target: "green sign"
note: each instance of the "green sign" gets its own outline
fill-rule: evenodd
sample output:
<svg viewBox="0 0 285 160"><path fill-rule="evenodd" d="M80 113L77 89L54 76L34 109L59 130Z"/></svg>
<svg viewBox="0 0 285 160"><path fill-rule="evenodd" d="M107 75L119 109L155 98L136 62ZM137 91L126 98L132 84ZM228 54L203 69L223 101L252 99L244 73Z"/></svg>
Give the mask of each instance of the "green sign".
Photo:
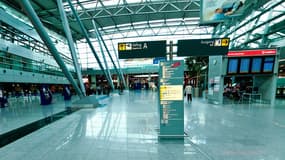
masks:
<svg viewBox="0 0 285 160"><path fill-rule="evenodd" d="M178 40L178 47L177 56L208 56L221 55L225 55L228 53L228 49L230 40L229 38L218 38L216 39L203 39L183 40Z"/></svg>
<svg viewBox="0 0 285 160"><path fill-rule="evenodd" d="M166 41L148 41L144 42L130 42L118 43L118 49L119 59L138 58L147 58L162 57L166 57Z"/></svg>
<svg viewBox="0 0 285 160"><path fill-rule="evenodd" d="M184 138L184 97L183 95L184 63L183 61L170 61L166 62L160 62L159 79L159 100L160 122L160 129L159 138Z"/></svg>

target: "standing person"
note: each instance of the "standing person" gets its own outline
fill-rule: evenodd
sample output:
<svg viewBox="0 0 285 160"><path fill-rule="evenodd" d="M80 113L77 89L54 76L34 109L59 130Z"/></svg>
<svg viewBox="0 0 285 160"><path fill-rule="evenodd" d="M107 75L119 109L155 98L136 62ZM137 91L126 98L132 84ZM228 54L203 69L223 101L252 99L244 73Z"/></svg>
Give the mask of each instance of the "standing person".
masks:
<svg viewBox="0 0 285 160"><path fill-rule="evenodd" d="M40 90L40 95L41 105L46 105L51 104L52 100L52 94L48 87L47 86L43 86Z"/></svg>
<svg viewBox="0 0 285 160"><path fill-rule="evenodd" d="M187 102L189 102L187 103L192 102L192 86L188 83L185 88L185 93L187 97Z"/></svg>
<svg viewBox="0 0 285 160"><path fill-rule="evenodd" d="M63 93L62 93L64 97L65 105L65 106L67 109L71 108L72 102L71 104L71 99L72 95L70 89L68 85L65 85L63 89Z"/></svg>
<svg viewBox="0 0 285 160"><path fill-rule="evenodd" d="M2 89L0 89L0 107L3 108L5 107L5 104L4 93Z"/></svg>

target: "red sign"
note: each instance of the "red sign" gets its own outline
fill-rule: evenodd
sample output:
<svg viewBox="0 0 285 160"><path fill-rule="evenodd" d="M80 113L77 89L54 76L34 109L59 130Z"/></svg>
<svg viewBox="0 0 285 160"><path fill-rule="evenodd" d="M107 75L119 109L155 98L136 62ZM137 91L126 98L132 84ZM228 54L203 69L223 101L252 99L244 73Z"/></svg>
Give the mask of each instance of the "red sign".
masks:
<svg viewBox="0 0 285 160"><path fill-rule="evenodd" d="M181 65L180 62L176 62L170 66L172 67L170 68L175 68Z"/></svg>
<svg viewBox="0 0 285 160"><path fill-rule="evenodd" d="M277 53L276 49L266 49L262 50L247 50L233 51L229 51L227 55L229 57L235 57L250 56L257 56L272 55L276 55L276 51Z"/></svg>

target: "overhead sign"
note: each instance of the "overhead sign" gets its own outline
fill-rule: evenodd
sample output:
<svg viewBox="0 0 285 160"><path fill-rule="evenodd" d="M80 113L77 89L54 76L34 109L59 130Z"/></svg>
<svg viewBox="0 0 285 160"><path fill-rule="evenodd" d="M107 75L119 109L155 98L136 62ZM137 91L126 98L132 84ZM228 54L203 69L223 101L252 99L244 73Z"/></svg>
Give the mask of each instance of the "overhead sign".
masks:
<svg viewBox="0 0 285 160"><path fill-rule="evenodd" d="M272 55L276 55L277 52L276 49L260 49L258 50L247 50L233 51L229 51L227 55L229 57L234 57L249 56L261 56Z"/></svg>
<svg viewBox="0 0 285 160"><path fill-rule="evenodd" d="M183 40L178 40L178 48L177 55L180 56L208 56L221 55L225 55L228 53L228 49L230 41L230 39L228 38L217 38L215 39L203 39Z"/></svg>
<svg viewBox="0 0 285 160"><path fill-rule="evenodd" d="M118 49L119 59L138 58L147 58L162 57L166 57L166 41L148 41L144 42L130 42L118 43Z"/></svg>

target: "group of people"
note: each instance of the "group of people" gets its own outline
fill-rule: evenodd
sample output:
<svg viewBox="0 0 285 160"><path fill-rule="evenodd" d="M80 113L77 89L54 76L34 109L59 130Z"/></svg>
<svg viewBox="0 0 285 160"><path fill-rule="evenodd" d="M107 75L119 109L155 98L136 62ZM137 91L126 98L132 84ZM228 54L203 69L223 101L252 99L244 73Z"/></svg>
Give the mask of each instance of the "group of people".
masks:
<svg viewBox="0 0 285 160"><path fill-rule="evenodd" d="M50 88L46 85L44 86L42 86L39 90L40 96L40 104L43 105L47 105L52 103L53 97L53 93ZM69 107L71 106L71 98L72 94L69 86L67 85L66 84L63 88L62 94L66 102L66 106ZM1 88L0 89L0 108L8 107L8 99L9 95L8 95L7 91ZM23 94L23 96L32 96L32 94L30 93L26 94ZM16 95L16 97L20 97L18 96Z"/></svg>
<svg viewBox="0 0 285 160"><path fill-rule="evenodd" d="M109 95L111 91L111 86L107 84L99 84L95 86L93 86L85 85L86 91L86 93L88 96L94 94L100 95L103 94Z"/></svg>

